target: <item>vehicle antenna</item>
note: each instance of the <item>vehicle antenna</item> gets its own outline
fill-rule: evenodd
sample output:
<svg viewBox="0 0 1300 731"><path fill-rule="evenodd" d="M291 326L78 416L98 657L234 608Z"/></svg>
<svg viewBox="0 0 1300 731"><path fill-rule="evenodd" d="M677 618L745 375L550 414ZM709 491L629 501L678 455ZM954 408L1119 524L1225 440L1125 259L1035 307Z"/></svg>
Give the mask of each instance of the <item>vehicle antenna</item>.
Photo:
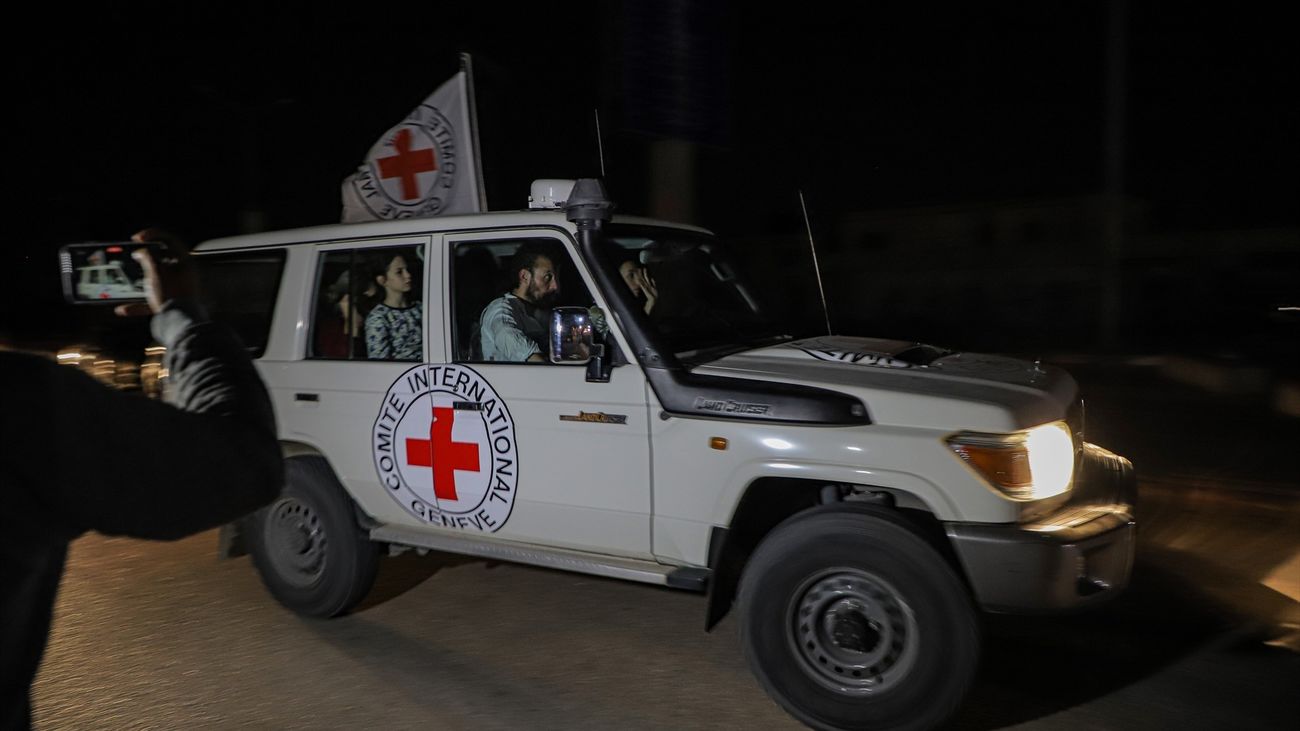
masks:
<svg viewBox="0 0 1300 731"><path fill-rule="evenodd" d="M603 143L600 124L599 113L598 109L593 109L595 119L596 131L596 135L598 146L598 152L600 160L601 174L602 179L607 178L603 150Z"/></svg>
<svg viewBox="0 0 1300 731"><path fill-rule="evenodd" d="M817 255L816 253L815 244L805 200L801 188L798 192L809 241L811 251L825 319L827 334L833 335L829 316L829 312Z"/></svg>

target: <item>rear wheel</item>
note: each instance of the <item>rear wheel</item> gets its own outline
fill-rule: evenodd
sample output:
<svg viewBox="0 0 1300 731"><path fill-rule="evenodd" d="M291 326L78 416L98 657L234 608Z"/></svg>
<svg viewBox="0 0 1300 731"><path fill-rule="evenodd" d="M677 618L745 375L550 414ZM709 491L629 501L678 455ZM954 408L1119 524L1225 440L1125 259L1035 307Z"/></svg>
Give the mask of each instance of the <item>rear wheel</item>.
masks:
<svg viewBox="0 0 1300 731"><path fill-rule="evenodd" d="M751 666L766 691L796 718L817 729L920 729L936 727L958 707L974 674L980 641L975 611L962 582L938 552L899 517L878 509L840 504L797 515L776 528L755 551L742 577L740 629L742 643Z"/></svg>
<svg viewBox="0 0 1300 731"><path fill-rule="evenodd" d="M351 500L325 461L318 457L295 457L285 461L286 486L276 501L251 516L248 533L253 561L266 587L281 604L301 614L319 617L332 617L346 613L364 598L373 584L377 569L379 554L378 548L356 523Z"/></svg>

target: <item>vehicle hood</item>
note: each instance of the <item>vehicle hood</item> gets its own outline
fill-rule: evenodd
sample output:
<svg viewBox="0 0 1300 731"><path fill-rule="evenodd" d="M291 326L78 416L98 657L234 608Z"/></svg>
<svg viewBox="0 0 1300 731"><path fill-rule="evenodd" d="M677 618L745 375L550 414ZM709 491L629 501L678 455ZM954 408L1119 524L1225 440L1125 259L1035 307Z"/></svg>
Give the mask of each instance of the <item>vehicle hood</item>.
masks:
<svg viewBox="0 0 1300 731"><path fill-rule="evenodd" d="M1013 431L1064 418L1079 394L1076 382L1067 372L1052 366L998 355L952 351L915 342L843 336L824 336L777 344L730 355L693 368L694 373L807 385L851 394L863 399L873 423L953 430Z"/></svg>

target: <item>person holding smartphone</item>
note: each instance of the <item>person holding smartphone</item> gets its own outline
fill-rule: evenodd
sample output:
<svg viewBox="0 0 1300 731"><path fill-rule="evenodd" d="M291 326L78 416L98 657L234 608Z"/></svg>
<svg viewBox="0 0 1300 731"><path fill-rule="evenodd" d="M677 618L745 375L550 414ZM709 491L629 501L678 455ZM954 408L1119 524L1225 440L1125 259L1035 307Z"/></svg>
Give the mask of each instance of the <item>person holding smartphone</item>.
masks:
<svg viewBox="0 0 1300 731"><path fill-rule="evenodd" d="M164 241L168 252L161 262L141 248L132 255L144 271L146 301L118 306L121 315L151 314L153 336L167 348L166 365L174 385L174 406L108 388L81 372L36 355L0 351L0 523L0 729L25 729L31 726L30 689L46 645L69 542L86 531L170 541L232 521L274 500L283 483L283 465L268 393L234 332L208 320L195 298L195 284L181 245L153 229L134 235L133 242Z"/></svg>

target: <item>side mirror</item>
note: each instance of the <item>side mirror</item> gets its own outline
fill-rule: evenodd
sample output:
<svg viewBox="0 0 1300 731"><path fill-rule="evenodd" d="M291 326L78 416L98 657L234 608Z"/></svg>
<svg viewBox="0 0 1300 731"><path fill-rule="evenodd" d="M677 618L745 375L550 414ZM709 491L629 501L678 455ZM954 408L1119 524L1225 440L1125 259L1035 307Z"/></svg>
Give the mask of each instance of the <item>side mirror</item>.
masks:
<svg viewBox="0 0 1300 731"><path fill-rule="evenodd" d="M594 343L594 327L588 308L578 307L558 307L552 310L549 341L550 361L555 364L585 364L593 358L603 356L603 345Z"/></svg>

